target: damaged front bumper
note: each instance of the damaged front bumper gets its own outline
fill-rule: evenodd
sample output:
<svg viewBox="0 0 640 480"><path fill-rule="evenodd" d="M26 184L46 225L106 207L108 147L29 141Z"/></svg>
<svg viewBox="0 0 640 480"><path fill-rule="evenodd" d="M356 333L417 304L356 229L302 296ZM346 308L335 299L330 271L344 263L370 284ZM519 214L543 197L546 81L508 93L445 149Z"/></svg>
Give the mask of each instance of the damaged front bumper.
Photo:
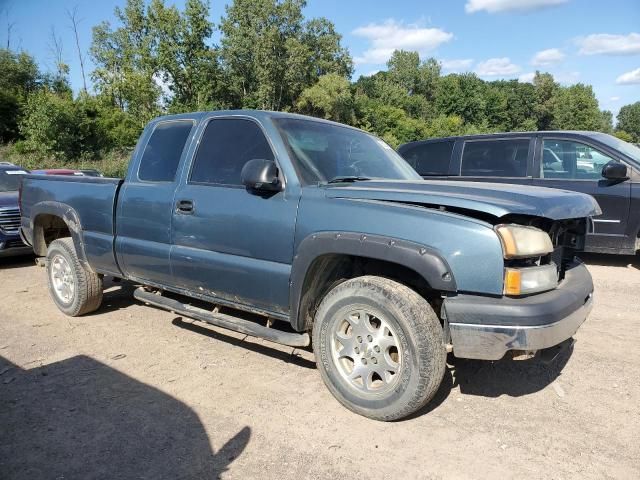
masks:
<svg viewBox="0 0 640 480"><path fill-rule="evenodd" d="M564 279L556 289L548 292L519 298L503 297L498 298L464 294L446 298L443 304L443 314L447 322L454 355L461 358L489 360L499 360L509 351L535 351L555 346L572 337L587 317L592 307L593 299L593 283L587 268L581 263L575 263L567 269Z"/></svg>

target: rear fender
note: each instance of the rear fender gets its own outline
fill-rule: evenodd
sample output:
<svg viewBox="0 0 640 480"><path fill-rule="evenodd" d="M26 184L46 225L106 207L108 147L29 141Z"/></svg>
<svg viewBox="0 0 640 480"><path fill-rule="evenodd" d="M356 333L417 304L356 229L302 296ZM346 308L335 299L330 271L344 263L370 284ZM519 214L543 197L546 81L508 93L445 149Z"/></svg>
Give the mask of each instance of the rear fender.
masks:
<svg viewBox="0 0 640 480"><path fill-rule="evenodd" d="M44 236L42 230L41 222L45 215L49 215L57 217L63 220L69 231L75 247L78 258L84 266L88 266L85 251L81 225L79 217L76 211L71 207L63 203L52 201L45 201L34 205L31 209L31 219L30 226L32 233L32 244L35 252L39 255L43 255L47 248Z"/></svg>

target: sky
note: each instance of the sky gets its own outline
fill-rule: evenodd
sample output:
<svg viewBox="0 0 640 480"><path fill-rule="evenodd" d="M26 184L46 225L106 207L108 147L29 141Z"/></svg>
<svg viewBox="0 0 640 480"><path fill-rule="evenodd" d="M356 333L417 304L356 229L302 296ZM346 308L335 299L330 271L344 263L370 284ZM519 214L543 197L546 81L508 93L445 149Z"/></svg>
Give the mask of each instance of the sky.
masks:
<svg viewBox="0 0 640 480"><path fill-rule="evenodd" d="M470 71L487 80L514 78L529 82L536 70L551 72L562 85L582 82L593 86L601 108L617 113L622 105L640 101L640 0L320 0L308 0L305 14L306 18L324 16L333 22L355 61L354 79L386 68L385 64L394 49L416 50L425 58L432 56L442 62L443 73ZM72 87L77 91L83 85L73 37L66 11L77 7L81 48L88 53L92 27L105 20L114 23L113 7L124 5L125 0L0 0L0 45L6 46L9 23L11 27L10 43L12 48L25 50L34 55L43 70L52 70L51 29L62 39L64 61L70 66ZM218 24L226 2L213 0L211 4L211 20ZM94 67L87 53L86 69L89 73ZM183 0L164 0L168 4L183 5Z"/></svg>

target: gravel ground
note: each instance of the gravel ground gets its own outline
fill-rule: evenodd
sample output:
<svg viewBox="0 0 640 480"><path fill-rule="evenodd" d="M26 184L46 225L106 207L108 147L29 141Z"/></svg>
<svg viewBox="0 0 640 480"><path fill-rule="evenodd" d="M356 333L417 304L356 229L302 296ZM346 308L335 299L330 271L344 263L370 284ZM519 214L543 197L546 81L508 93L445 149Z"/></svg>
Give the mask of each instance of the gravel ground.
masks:
<svg viewBox="0 0 640 480"><path fill-rule="evenodd" d="M334 478L640 478L640 259L632 257L592 256L586 257L596 285L595 309L577 334L575 348L547 365L536 362L498 362L454 361L434 401L416 416L397 423L378 423L351 413L335 402L321 382L310 352L281 347L195 323L134 302L128 285L109 284L102 309L94 315L72 319L60 314L47 295L44 270L32 265L32 259L0 259L0 477L4 479L179 478L247 478L276 479Z"/></svg>

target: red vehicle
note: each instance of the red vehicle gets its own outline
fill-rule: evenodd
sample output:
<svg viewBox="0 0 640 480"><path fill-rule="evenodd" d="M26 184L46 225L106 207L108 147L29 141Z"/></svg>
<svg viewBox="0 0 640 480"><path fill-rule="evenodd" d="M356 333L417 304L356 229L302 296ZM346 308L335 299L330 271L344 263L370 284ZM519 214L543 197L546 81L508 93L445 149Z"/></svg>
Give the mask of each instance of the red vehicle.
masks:
<svg viewBox="0 0 640 480"><path fill-rule="evenodd" d="M33 170L30 172L34 174L53 175L76 175L81 176L85 175L79 170L69 169L42 169L38 170Z"/></svg>

